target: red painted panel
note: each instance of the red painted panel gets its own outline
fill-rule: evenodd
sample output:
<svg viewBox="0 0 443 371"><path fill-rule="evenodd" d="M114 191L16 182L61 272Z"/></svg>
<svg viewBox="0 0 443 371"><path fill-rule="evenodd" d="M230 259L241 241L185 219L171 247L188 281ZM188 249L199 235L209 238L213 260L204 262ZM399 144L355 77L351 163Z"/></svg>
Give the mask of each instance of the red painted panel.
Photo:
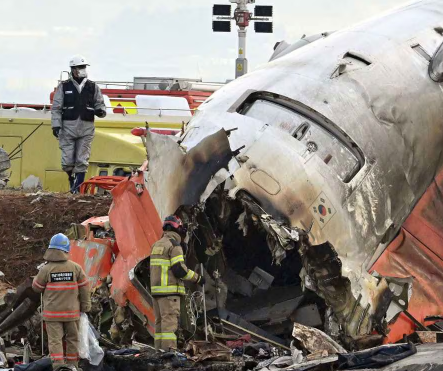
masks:
<svg viewBox="0 0 443 371"><path fill-rule="evenodd" d="M431 315L443 315L443 171L434 180L404 223L400 233L388 247L371 269L376 271L385 276L398 277L414 277L412 297L409 303L408 310L413 316L423 324L428 325L432 323L423 321L425 317ZM389 326L391 331L385 342L394 342L402 338L404 334L409 334L415 331L415 325L402 313L395 322Z"/></svg>
<svg viewBox="0 0 443 371"><path fill-rule="evenodd" d="M148 192L144 187L143 174L124 181L112 190L114 201L110 211L110 221L115 233L118 244L119 252L111 270L112 281L111 294L118 305L123 306L129 301L142 313L148 318L148 330L153 334L154 315L153 310L131 283L129 273L138 263L148 257L151 251L151 246L162 236L162 224L152 200Z"/></svg>
<svg viewBox="0 0 443 371"><path fill-rule="evenodd" d="M107 277L110 273L112 265L112 253L111 240L101 239L92 239L88 240L83 240L71 241L70 259L82 266L89 280L92 289L101 286L102 282L105 282Z"/></svg>

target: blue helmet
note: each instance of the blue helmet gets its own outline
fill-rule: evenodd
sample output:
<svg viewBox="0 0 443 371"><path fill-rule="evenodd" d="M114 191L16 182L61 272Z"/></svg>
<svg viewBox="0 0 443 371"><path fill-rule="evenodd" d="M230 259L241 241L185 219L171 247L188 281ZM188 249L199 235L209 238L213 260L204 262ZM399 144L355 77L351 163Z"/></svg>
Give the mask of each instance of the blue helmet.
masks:
<svg viewBox="0 0 443 371"><path fill-rule="evenodd" d="M50 239L49 249L56 249L61 250L67 253L69 253L70 249L70 242L68 238L68 237L61 233L55 235Z"/></svg>

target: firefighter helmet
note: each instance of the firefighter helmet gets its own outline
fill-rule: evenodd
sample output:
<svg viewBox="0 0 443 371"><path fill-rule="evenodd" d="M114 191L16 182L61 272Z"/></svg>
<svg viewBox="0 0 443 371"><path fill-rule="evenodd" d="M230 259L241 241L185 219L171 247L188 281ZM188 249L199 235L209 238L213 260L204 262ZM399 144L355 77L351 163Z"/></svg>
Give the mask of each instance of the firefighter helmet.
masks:
<svg viewBox="0 0 443 371"><path fill-rule="evenodd" d="M49 246L49 249L55 249L63 251L67 253L69 253L70 249L70 241L68 237L61 233L58 233L51 238Z"/></svg>
<svg viewBox="0 0 443 371"><path fill-rule="evenodd" d="M186 229L184 226L182 221L178 216L174 215L169 215L171 216L166 217L163 224L163 230L167 230L171 229L175 230L180 233L186 233Z"/></svg>

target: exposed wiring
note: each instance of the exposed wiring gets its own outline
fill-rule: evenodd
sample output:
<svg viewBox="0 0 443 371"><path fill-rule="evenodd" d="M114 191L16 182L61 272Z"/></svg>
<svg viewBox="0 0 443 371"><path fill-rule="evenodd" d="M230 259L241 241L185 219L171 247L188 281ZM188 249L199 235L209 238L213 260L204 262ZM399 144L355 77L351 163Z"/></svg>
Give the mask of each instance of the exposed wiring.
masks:
<svg viewBox="0 0 443 371"><path fill-rule="evenodd" d="M194 291L189 297L189 312L191 324L194 326L194 330L193 334L185 341L187 342L195 336L197 329L197 322L200 317L201 307L202 309L203 303L203 295L201 291Z"/></svg>

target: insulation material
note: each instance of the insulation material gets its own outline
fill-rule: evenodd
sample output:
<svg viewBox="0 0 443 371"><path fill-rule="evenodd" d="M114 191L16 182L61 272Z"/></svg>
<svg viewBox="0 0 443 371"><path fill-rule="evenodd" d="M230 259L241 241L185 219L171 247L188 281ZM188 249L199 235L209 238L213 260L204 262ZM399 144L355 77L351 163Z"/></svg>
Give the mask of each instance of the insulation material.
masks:
<svg viewBox="0 0 443 371"><path fill-rule="evenodd" d="M293 337L297 339L302 344L303 348L311 353L315 353L319 351L326 351L330 354L347 353L347 352L341 345L336 342L329 336L323 332L315 328L302 325L298 323L294 323L293 334L292 332Z"/></svg>
<svg viewBox="0 0 443 371"><path fill-rule="evenodd" d="M408 312L423 324L428 325L432 322L424 322L424 318L431 315L443 315L443 298L441 294L443 290L443 217L443 171L436 177L404 223L399 234L390 244L372 268L383 276L399 277L404 278L413 276L412 296L409 302ZM415 324L402 313L395 322L389 325L391 330L384 342L394 342L402 338L404 334L415 332Z"/></svg>

